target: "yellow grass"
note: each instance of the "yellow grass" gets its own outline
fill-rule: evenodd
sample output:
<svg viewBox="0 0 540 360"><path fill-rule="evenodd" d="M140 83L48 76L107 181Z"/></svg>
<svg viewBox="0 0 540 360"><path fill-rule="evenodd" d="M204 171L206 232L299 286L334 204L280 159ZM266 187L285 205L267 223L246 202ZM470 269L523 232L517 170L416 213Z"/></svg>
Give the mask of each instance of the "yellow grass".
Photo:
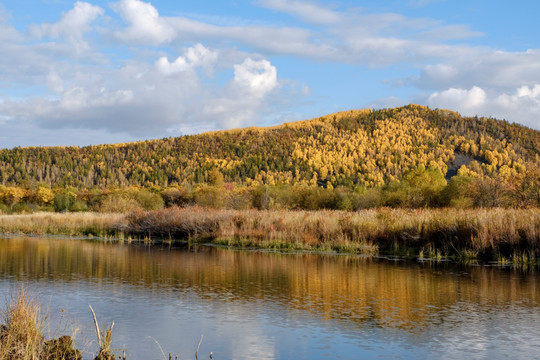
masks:
<svg viewBox="0 0 540 360"><path fill-rule="evenodd" d="M76 235L107 236L115 235L114 226L125 216L121 214L87 213L80 212L76 213L57 213L44 212L40 213L12 215L0 215L0 233L5 233L9 234L18 233L45 235L43 234L78 236Z"/></svg>
<svg viewBox="0 0 540 360"><path fill-rule="evenodd" d="M17 293L12 295L8 300L4 310L1 311L0 340L0 360L10 360L14 359L23 360L30 360L37 359L42 351L44 340L42 335L42 331L44 323L42 318L40 306L30 299L24 289L20 289Z"/></svg>
<svg viewBox="0 0 540 360"><path fill-rule="evenodd" d="M533 262L540 257L540 209L504 209L500 208L482 209L392 209L388 208L372 209L355 212L325 210L315 211L267 210L221 210L198 207L174 208L153 211L135 211L128 214L76 213L43 213L23 215L0 215L0 233L9 233L108 236L122 237L126 234L134 237L151 239L205 241L228 245L284 249L311 249L370 254L389 253L437 258L444 256L512 261Z"/></svg>
<svg viewBox="0 0 540 360"><path fill-rule="evenodd" d="M515 254L526 254L527 259L533 260L540 255L540 209L431 209L415 210L382 208L353 212L324 210L318 211L293 211L219 210L196 207L187 207L145 212L135 212L128 215L122 228L125 232L145 237L205 239L224 244L262 247L308 249L323 249L373 254L379 252L388 253L417 254L421 252L440 257L444 255L463 257L477 256L486 258L511 257Z"/></svg>

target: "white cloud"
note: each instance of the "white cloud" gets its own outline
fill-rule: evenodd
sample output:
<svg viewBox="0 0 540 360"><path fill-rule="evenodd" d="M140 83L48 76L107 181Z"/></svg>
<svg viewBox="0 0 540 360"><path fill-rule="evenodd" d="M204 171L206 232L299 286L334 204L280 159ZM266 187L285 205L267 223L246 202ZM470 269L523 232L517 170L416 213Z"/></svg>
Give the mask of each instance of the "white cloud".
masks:
<svg viewBox="0 0 540 360"><path fill-rule="evenodd" d="M242 63L234 65L234 79L221 91L221 96L207 99L204 104L201 116L223 128L235 128L243 126L252 125L262 118L268 107L269 98L275 90L281 88L277 78L277 69L267 60L254 60L248 56Z"/></svg>
<svg viewBox="0 0 540 360"><path fill-rule="evenodd" d="M91 30L90 24L96 20L100 16L104 14L104 10L97 6L92 5L88 3L79 1L74 4L74 8L63 14L58 22L50 24L51 23L44 23L38 26L31 27L31 33L38 37L63 38L75 45L79 51L87 48L88 44L84 41L83 37L85 33Z"/></svg>
<svg viewBox="0 0 540 360"><path fill-rule="evenodd" d="M450 109L460 109L468 113L474 112L481 108L485 105L487 96L484 90L478 87L474 86L470 90L450 88L450 89L435 93L429 96L428 101L428 105L436 107L444 107Z"/></svg>
<svg viewBox="0 0 540 360"><path fill-rule="evenodd" d="M265 60L256 61L248 57L242 64L236 65L234 67L234 82L241 87L243 87L256 97L262 97L277 86L277 70L269 61Z"/></svg>
<svg viewBox="0 0 540 360"><path fill-rule="evenodd" d="M340 21L340 17L336 12L316 5L312 3L303 1L267 0L262 0L257 2L258 4L267 8L291 14L310 22L324 24L334 24Z"/></svg>
<svg viewBox="0 0 540 360"><path fill-rule="evenodd" d="M156 66L160 72L166 75L170 75L180 73L180 72L191 71L196 67L204 67L209 69L216 61L218 56L218 51L209 49L200 44L196 44L196 45L187 49L184 55L179 57L171 63L165 56L160 58L156 63Z"/></svg>
<svg viewBox="0 0 540 360"><path fill-rule="evenodd" d="M540 50L534 49L521 52L494 51L486 49L477 49L471 54L458 54L443 63L424 66L418 78L411 81L414 85L429 89L451 87L468 88L476 85L484 87L490 87L502 89L507 91L525 84L530 86L540 82Z"/></svg>
<svg viewBox="0 0 540 360"><path fill-rule="evenodd" d="M513 90L512 92L498 92L491 90L489 94L482 88L475 86L470 89L458 89L452 88L431 94L427 99L427 104L432 107L444 108L458 111L464 115L469 116L475 115L492 117L521 123L533 128L540 129L540 83L533 86L522 86Z"/></svg>
<svg viewBox="0 0 540 360"><path fill-rule="evenodd" d="M114 11L118 12L123 19L129 24L129 27L121 31L116 32L116 36L123 41L142 43L160 44L170 42L176 35L175 31L166 20L159 16L157 9L149 3L147 3L137 0L123 0L111 5Z"/></svg>
<svg viewBox="0 0 540 360"><path fill-rule="evenodd" d="M91 71L85 71L83 66L80 71L58 72L53 65L42 74L49 88L57 94L53 96L39 96L22 99L9 99L0 103L0 113L8 119L47 129L57 129L76 128L127 134L133 138L150 137L159 137L184 133L254 124L263 115L268 104L268 95L281 96L273 90L279 89L276 68L267 60L228 51L221 58L218 50L197 44L183 50L182 54L170 63L166 57L159 58L154 64L141 61L128 61L119 68L113 67L95 68ZM218 71L231 77L230 81L223 85L212 83L212 71ZM201 72L194 71L199 68L210 70ZM242 59L237 62L230 62L236 58Z"/></svg>
<svg viewBox="0 0 540 360"><path fill-rule="evenodd" d="M224 44L233 41L264 53L298 56L325 61L381 66L405 61L416 62L428 59L443 59L472 53L467 46L443 44L448 40L462 39L480 35L465 25L446 26L437 21L425 18L411 18L393 13L371 14L355 11L336 11L305 1L262 0L257 3L264 7L294 15L300 19L314 24L314 26L280 27L272 26L223 26L179 16L171 17L160 16L155 7L139 0L123 0L112 5L113 9L120 14L128 24L126 28L116 31L115 35L120 40L132 43L160 45L176 41L191 42L199 42L206 40Z"/></svg>
<svg viewBox="0 0 540 360"><path fill-rule="evenodd" d="M46 78L46 83L48 88L57 93L61 93L64 89L63 81L62 80L58 73L53 69L49 72L49 73Z"/></svg>
<svg viewBox="0 0 540 360"><path fill-rule="evenodd" d="M0 2L0 41L16 41L21 39L20 35L9 23L10 15Z"/></svg>
<svg viewBox="0 0 540 360"><path fill-rule="evenodd" d="M418 40L433 41L439 42L444 41L461 39L465 39L473 37L483 36L484 34L480 32L471 30L469 26L463 25L449 25L437 27L433 29L427 29L416 34L414 38Z"/></svg>
<svg viewBox="0 0 540 360"><path fill-rule="evenodd" d="M268 25L270 20L219 21L210 17L162 16L151 3L138 0L121 0L111 5L112 11L78 1L55 22L30 26L28 33L20 32L10 25L8 13L0 7L0 119L4 138L13 124L33 124L34 128L61 132L69 128L92 129L93 133L111 132L134 138L176 135L175 131L189 132L250 125L278 118L295 107L309 96L320 99L327 95L314 84L303 84L301 79L278 79L276 67L270 61L274 55L293 61L316 63L350 64L353 72L358 69L360 75L368 65L383 71L386 65L400 64L390 69L393 75L405 68L409 75L419 73L416 77L392 82L408 85L391 94L406 98L414 91L425 91L416 98L430 106L456 109L466 114L502 117L538 128L539 113L540 51L536 49L519 52L498 51L486 47L459 45L447 41L481 35L468 26L450 24L426 18L416 18L390 13L370 13L365 9L332 8L309 1L260 0L256 3L265 8L286 13L298 18L289 26ZM384 106L403 105L399 98L390 97L379 103ZM107 47L111 40L125 42L128 46ZM320 101L320 108L335 105ZM357 106L343 103L335 106ZM383 78L381 71L374 78Z"/></svg>

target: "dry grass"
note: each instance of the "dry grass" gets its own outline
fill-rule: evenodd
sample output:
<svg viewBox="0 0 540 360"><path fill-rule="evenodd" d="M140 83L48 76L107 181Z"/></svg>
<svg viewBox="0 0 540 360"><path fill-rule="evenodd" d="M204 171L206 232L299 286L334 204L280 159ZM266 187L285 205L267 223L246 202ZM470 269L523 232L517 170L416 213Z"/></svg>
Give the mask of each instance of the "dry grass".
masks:
<svg viewBox="0 0 540 360"><path fill-rule="evenodd" d="M278 248L309 249L324 249L372 254L376 252L413 254L426 253L436 257L443 256L497 258L502 256L516 258L514 254L527 254L519 257L534 261L540 254L540 209L435 209L413 210L380 208L352 213L341 211L289 211L219 210L196 207L187 207L145 212L134 212L128 215L120 229L137 236L171 239L185 238L199 240L204 239L223 244Z"/></svg>
<svg viewBox="0 0 540 360"><path fill-rule="evenodd" d="M31 360L38 359L42 352L44 343L42 332L44 324L40 306L31 299L29 297L24 289L20 289L17 293L11 295L8 300L4 310L1 313L2 324L0 330L0 360Z"/></svg>
<svg viewBox="0 0 540 360"><path fill-rule="evenodd" d="M220 210L198 207L173 208L152 211L135 211L128 214L70 213L59 214L45 213L22 215L0 215L0 233L10 233L109 236L122 237L126 234L139 238L158 239L188 239L192 241L210 241L220 244L281 249L310 249L369 254L384 253L439 258L446 256L469 259L478 258L494 260L534 262L540 258L540 209L504 209L500 208L484 209L424 209L418 210L381 208L355 212L324 210L316 211L266 210Z"/></svg>
<svg viewBox="0 0 540 360"><path fill-rule="evenodd" d="M53 235L66 235L73 236L82 235L101 236L106 237L108 236L119 235L114 232L114 226L125 216L121 214L85 213L53 213L43 212L42 213L11 215L0 215L0 233L14 233L35 234L42 235L46 234Z"/></svg>

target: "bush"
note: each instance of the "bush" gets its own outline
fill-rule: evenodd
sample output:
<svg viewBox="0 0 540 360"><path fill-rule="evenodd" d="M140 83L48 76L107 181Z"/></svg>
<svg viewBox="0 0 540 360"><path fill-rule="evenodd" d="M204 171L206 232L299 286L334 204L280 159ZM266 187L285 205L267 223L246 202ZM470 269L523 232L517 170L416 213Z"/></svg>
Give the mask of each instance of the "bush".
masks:
<svg viewBox="0 0 540 360"><path fill-rule="evenodd" d="M145 189L141 189L135 196L135 199L142 208L146 210L156 210L164 208L164 201L162 197L158 194L153 193Z"/></svg>
<svg viewBox="0 0 540 360"><path fill-rule="evenodd" d="M196 204L204 207L223 208L227 202L228 194L224 187L207 186L203 186L195 190L194 198Z"/></svg>
<svg viewBox="0 0 540 360"><path fill-rule="evenodd" d="M193 198L184 187L179 187L177 188L168 188L163 191L162 194L164 202L166 207L177 206L183 206L191 202Z"/></svg>
<svg viewBox="0 0 540 360"><path fill-rule="evenodd" d="M74 193L70 191L62 191L64 192L57 193L54 198L53 203L55 210L59 212L69 210L74 203L75 203L76 197L75 193Z"/></svg>
<svg viewBox="0 0 540 360"><path fill-rule="evenodd" d="M383 205L383 195L380 188L371 188L369 189L360 189L351 194L351 200L353 204L354 209L358 210L379 207Z"/></svg>
<svg viewBox="0 0 540 360"><path fill-rule="evenodd" d="M448 206L460 208L469 208L473 206L474 202L472 198L470 189L471 185L474 181L474 178L466 176L456 175L451 178L448 184L445 189L441 193L441 200L443 205Z"/></svg>
<svg viewBox="0 0 540 360"><path fill-rule="evenodd" d="M104 198L99 207L99 212L112 213L124 213L133 211L141 208L140 204L136 200L117 194L113 195L110 195Z"/></svg>
<svg viewBox="0 0 540 360"><path fill-rule="evenodd" d="M11 211L13 213L31 213L36 209L39 207L36 205L24 202L20 202L12 206Z"/></svg>
<svg viewBox="0 0 540 360"><path fill-rule="evenodd" d="M10 212L10 207L5 204L1 203L0 204L0 214L6 214Z"/></svg>
<svg viewBox="0 0 540 360"><path fill-rule="evenodd" d="M77 200L70 206L69 210L73 212L89 211L88 210L88 208L87 203L81 200Z"/></svg>

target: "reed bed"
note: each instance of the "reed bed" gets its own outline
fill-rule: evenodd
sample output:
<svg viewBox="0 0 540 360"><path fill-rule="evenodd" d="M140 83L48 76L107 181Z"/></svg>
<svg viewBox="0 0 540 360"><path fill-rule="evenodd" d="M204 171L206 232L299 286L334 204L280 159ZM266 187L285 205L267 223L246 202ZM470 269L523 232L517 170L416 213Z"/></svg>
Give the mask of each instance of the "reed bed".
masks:
<svg viewBox="0 0 540 360"><path fill-rule="evenodd" d="M434 258L449 257L468 259L478 258L506 262L534 262L540 259L540 209L506 209L500 208L478 209L395 209L387 208L371 209L355 212L331 210L307 211L275 210L230 210L194 207L175 207L151 211L136 211L126 214L78 213L41 213L22 215L0 215L0 233L48 234L76 236L125 237L155 240L188 240L192 242L207 242L235 246L298 250L317 250L369 254L392 254Z"/></svg>
<svg viewBox="0 0 540 360"><path fill-rule="evenodd" d="M130 234L147 238L207 240L222 244L287 249L318 249L370 254L381 253L391 253L403 255L426 255L430 257L450 256L467 258L514 259L521 258L534 261L540 254L540 209L428 209L416 210L383 208L353 212L324 210L316 211L294 211L220 210L197 207L185 207L143 212L134 212L127 215L118 229Z"/></svg>
<svg viewBox="0 0 540 360"><path fill-rule="evenodd" d="M115 226L125 216L121 214L91 213L87 212L67 213L62 213L40 212L41 213L9 215L0 215L0 233L9 234L21 233L26 234L49 235L88 236L98 236L102 237L117 236L121 235L115 230Z"/></svg>

